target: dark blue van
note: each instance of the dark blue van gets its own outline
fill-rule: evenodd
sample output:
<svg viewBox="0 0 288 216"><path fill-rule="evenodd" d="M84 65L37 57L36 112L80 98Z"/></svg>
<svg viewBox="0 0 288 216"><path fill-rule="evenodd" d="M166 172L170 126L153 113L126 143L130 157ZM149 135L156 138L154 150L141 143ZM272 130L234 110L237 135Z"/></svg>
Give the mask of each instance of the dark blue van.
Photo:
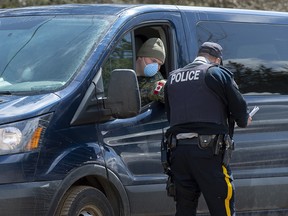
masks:
<svg viewBox="0 0 288 216"><path fill-rule="evenodd" d="M139 88L134 70L137 50L144 41L152 37L161 37L168 53L166 61L160 71L166 79L169 72L190 62L195 58L199 45L206 41L220 42L224 49L224 65L232 71L240 88L251 108L256 105L260 107L251 126L245 129L235 128L236 149L233 154L232 166L236 188L236 206L238 215L288 215L288 36L288 14L275 12L164 5L138 5L97 4L93 5L71 5L0 9L0 215L43 216L63 215L72 216L123 216L174 215L175 204L172 198L167 196L165 188L167 176L163 172L160 159L160 143L162 135L168 127L163 103L155 102L140 106ZM199 206L199 214L208 214L203 197Z"/></svg>

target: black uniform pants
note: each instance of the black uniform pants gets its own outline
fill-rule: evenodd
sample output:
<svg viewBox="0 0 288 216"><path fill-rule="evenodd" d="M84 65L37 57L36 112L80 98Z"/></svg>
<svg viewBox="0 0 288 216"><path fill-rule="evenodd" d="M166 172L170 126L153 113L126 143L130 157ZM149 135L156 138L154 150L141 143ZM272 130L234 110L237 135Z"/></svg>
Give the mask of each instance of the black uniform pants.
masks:
<svg viewBox="0 0 288 216"><path fill-rule="evenodd" d="M232 179L230 168L222 165L221 154L217 156L214 155L212 147L208 147L206 150L200 149L197 145L188 145L179 145L172 150L171 159L171 169L176 188L176 216L195 216L198 204L198 199L201 193L202 193L207 204L211 216L235 216L234 197L234 186L232 182L233 178Z"/></svg>

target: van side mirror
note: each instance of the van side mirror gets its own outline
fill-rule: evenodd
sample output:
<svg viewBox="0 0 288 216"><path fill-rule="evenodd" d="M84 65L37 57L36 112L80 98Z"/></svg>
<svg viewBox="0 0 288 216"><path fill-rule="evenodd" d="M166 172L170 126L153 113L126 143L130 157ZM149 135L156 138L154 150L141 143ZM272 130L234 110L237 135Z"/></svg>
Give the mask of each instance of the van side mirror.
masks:
<svg viewBox="0 0 288 216"><path fill-rule="evenodd" d="M119 69L112 71L108 88L108 92L107 97L104 97L103 83L101 71L97 74L87 91L71 121L71 125L75 125L90 124L107 121L111 119L111 117L116 118L127 118L135 116L140 112L141 104L138 83L136 74L133 70L125 69Z"/></svg>
<svg viewBox="0 0 288 216"><path fill-rule="evenodd" d="M105 109L110 109L113 117L116 118L126 118L136 116L140 111L141 106L140 103L140 96L138 83L136 74L133 70L125 69L117 69L113 70L110 78L110 83L109 83L107 99L104 103Z"/></svg>

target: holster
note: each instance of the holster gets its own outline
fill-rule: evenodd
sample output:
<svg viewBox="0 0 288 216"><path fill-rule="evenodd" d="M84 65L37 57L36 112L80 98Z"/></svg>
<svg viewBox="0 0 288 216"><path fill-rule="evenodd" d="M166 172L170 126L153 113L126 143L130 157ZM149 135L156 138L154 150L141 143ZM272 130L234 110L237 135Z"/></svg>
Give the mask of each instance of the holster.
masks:
<svg viewBox="0 0 288 216"><path fill-rule="evenodd" d="M176 190L172 175L169 175L167 180L166 185L167 196L173 197L175 201L176 197Z"/></svg>
<svg viewBox="0 0 288 216"><path fill-rule="evenodd" d="M164 169L164 173L168 175L168 178L166 183L166 187L167 195L174 198L175 201L176 197L176 191L175 186L172 175L170 167L170 163L171 149L176 147L177 143L177 141L175 137L171 133L166 140L163 137L161 144L161 159L162 165Z"/></svg>
<svg viewBox="0 0 288 216"><path fill-rule="evenodd" d="M168 146L168 142L163 136L161 143L161 160L162 166L164 170L164 173L168 173L170 169L170 164L169 160L170 156L170 152Z"/></svg>
<svg viewBox="0 0 288 216"><path fill-rule="evenodd" d="M227 166L230 164L230 161L232 157L232 153L235 148L235 146L234 142L228 134L224 136L224 141L225 149L223 155L223 163L226 167Z"/></svg>
<svg viewBox="0 0 288 216"><path fill-rule="evenodd" d="M224 135L221 134L217 136L217 140L214 146L214 155L219 155L219 153L223 150L224 142Z"/></svg>

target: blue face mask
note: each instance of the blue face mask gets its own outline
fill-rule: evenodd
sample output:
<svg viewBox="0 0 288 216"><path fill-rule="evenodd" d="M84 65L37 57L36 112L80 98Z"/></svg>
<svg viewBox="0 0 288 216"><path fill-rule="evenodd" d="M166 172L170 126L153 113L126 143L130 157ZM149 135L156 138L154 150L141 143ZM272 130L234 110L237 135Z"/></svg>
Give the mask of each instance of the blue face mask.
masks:
<svg viewBox="0 0 288 216"><path fill-rule="evenodd" d="M146 65L144 69L144 72L145 76L150 77L154 76L158 71L158 63L152 63L147 65Z"/></svg>

